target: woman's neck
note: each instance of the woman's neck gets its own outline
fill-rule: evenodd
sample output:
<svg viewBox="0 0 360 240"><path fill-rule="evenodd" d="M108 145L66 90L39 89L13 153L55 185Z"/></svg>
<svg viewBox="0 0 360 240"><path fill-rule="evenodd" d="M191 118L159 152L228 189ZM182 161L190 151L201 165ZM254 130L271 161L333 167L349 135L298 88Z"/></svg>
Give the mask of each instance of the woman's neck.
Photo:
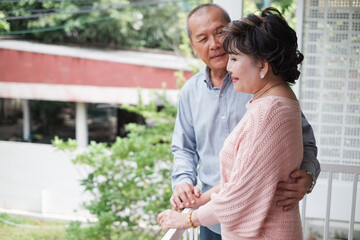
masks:
<svg viewBox="0 0 360 240"><path fill-rule="evenodd" d="M275 88L282 86L288 85L285 81L281 80L277 80L279 81L271 81L269 82L262 88L255 93L254 94L253 100L260 99L258 98L264 97L271 93Z"/></svg>

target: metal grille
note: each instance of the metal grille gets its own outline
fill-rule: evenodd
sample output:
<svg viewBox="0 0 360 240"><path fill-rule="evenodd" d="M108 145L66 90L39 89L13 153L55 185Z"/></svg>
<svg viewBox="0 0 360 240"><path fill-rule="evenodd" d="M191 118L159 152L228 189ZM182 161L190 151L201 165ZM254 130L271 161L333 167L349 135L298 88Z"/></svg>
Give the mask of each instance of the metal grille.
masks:
<svg viewBox="0 0 360 240"><path fill-rule="evenodd" d="M302 67L302 73L300 83L300 100L303 112L313 127L319 151L318 156L320 163L332 163L360 165L360 0L305 0L302 51L305 57ZM338 177L346 181L346 175Z"/></svg>

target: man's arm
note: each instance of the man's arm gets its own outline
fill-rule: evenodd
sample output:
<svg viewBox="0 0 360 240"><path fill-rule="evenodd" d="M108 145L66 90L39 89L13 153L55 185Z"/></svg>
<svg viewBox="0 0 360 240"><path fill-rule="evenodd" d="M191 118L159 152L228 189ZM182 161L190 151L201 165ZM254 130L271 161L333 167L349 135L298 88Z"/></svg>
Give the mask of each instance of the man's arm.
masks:
<svg viewBox="0 0 360 240"><path fill-rule="evenodd" d="M312 127L311 126L308 122L302 112L302 125L303 141L304 153L303 160L301 165L301 169L312 173L316 179L314 180L316 180L319 175L321 170L319 161L317 159L317 148L315 138Z"/></svg>
<svg viewBox="0 0 360 240"><path fill-rule="evenodd" d="M293 171L289 176L297 181L294 183L289 183L281 182L278 184L277 195L280 196L287 197L287 199L282 201L278 201L276 205L283 206L284 211L288 210L295 206L313 186L316 180L319 175L321 170L319 161L317 159L317 150L316 143L313 131L311 126L308 122L302 112L302 125L303 143L304 151L303 160L301 165L301 169Z"/></svg>
<svg viewBox="0 0 360 240"><path fill-rule="evenodd" d="M173 194L170 201L174 209L187 207L195 202L195 196L200 197L200 191L194 187L197 183L197 166L199 161L199 157L196 150L197 146L190 107L187 96L183 96L187 93L182 92L179 99L178 110L172 141L172 150L174 157L174 161L172 173L172 182Z"/></svg>

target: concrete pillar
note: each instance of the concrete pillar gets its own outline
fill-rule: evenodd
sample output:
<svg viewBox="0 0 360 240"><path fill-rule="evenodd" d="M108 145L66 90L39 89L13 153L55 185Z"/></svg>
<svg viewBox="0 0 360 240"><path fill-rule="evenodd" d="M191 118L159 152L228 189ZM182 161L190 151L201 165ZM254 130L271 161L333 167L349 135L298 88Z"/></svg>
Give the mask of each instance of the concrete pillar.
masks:
<svg viewBox="0 0 360 240"><path fill-rule="evenodd" d="M30 139L31 124L30 119L30 112L29 101L24 99L22 102L23 102L23 138L25 141L29 141Z"/></svg>
<svg viewBox="0 0 360 240"><path fill-rule="evenodd" d="M243 0L213 0L213 3L220 5L222 7L229 13L231 20L237 20L241 18L243 14Z"/></svg>
<svg viewBox="0 0 360 240"><path fill-rule="evenodd" d="M86 103L78 102L76 104L76 137L77 143L79 147L87 147L88 143L88 136L87 117L87 110Z"/></svg>

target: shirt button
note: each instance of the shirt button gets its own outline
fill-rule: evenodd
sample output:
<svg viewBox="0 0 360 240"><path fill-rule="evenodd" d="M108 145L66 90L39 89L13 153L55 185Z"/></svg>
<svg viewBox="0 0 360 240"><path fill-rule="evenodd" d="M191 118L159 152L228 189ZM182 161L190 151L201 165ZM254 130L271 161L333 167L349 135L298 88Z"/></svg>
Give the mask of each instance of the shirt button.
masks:
<svg viewBox="0 0 360 240"><path fill-rule="evenodd" d="M220 117L224 120L225 119L225 115L223 115Z"/></svg>

